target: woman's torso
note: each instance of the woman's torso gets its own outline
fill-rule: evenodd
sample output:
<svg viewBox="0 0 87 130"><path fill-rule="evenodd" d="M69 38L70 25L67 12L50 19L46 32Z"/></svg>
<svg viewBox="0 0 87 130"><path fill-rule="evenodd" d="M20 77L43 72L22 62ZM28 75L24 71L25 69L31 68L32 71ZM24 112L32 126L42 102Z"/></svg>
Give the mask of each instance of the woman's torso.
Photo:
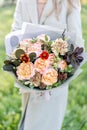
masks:
<svg viewBox="0 0 87 130"><path fill-rule="evenodd" d="M33 1L29 0L28 1L26 0L24 1L22 0L23 4L22 5L22 9L23 15L22 13L24 23L25 22L29 22L37 24L42 24L51 26L55 27L59 27L61 29L66 27L67 15L67 0L64 0L63 4L62 5L62 9L57 19L57 16L56 18L55 11L52 11L53 7L53 5L52 0L47 0L47 3L43 5L37 4L37 0L31 0ZM42 11L40 12L42 13L38 13L38 11ZM40 10L40 6L41 6L41 10Z"/></svg>

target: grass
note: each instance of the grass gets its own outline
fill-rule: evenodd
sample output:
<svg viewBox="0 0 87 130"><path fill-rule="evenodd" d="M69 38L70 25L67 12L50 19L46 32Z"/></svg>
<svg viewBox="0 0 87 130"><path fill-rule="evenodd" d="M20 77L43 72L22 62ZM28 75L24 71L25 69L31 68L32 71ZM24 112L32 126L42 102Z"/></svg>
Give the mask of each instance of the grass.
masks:
<svg viewBox="0 0 87 130"><path fill-rule="evenodd" d="M6 7L0 8L0 69L1 67L0 72L0 101L1 99L0 104L0 130L17 130L17 127L19 122L21 111L21 97L18 93L17 87L16 89L14 86L14 80L13 78L9 73L3 72L2 68L3 62L5 59L5 50L4 41L5 35L9 33L11 28L12 20L13 16L14 8L13 6L9 7Z"/></svg>
<svg viewBox="0 0 87 130"><path fill-rule="evenodd" d="M65 118L63 124L62 130L87 130L87 77L87 63L82 67L83 69L83 73L70 84L69 91L68 104ZM0 69L0 130L17 130L17 127L20 119L21 113L21 95L19 95L18 89L14 87L14 78L9 74ZM0 8L0 68L2 68L3 62L5 59L5 50L4 41L5 35L9 33L11 29L11 26L13 18L14 6L10 6L12 7L6 7ZM86 17L87 13L87 5L82 5L82 22L83 32L83 36L85 40L85 44L86 50L87 52L87 29L86 31L87 25L87 21Z"/></svg>
<svg viewBox="0 0 87 130"><path fill-rule="evenodd" d="M68 103L67 110L65 118L63 125L63 126L62 130L87 130L87 111L86 113L87 107L87 100L86 102L87 94L87 84L86 86L87 82L87 63L81 68L83 69L83 73L77 78L72 82L71 83L69 89L69 94ZM83 37L85 41L85 46L87 52L87 28L86 30L87 26L87 21L86 17L87 11L87 5L82 5L82 23L83 33Z"/></svg>

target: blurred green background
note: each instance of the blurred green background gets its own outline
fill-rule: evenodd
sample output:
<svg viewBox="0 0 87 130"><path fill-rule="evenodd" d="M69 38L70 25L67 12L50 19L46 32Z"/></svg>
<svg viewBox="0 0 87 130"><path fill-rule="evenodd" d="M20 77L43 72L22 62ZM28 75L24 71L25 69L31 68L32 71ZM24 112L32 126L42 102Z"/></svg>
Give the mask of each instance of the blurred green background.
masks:
<svg viewBox="0 0 87 130"><path fill-rule="evenodd" d="M13 21L13 15L15 8L15 4L14 0L5 0L5 3L3 3L3 0L0 0L0 40L0 130L17 130L21 114L21 96L19 93L18 89L14 87L14 79L9 73L5 72L2 70L3 62L4 61L6 57L5 52L4 39L6 34L8 34L11 30L11 25ZM81 68L83 69L83 73L77 78L72 82L70 84L69 91L68 104L66 113L65 118L63 124L62 130L87 130L87 63ZM85 47L87 52L87 0L82 0L82 13L81 11L82 20L83 36L85 40Z"/></svg>

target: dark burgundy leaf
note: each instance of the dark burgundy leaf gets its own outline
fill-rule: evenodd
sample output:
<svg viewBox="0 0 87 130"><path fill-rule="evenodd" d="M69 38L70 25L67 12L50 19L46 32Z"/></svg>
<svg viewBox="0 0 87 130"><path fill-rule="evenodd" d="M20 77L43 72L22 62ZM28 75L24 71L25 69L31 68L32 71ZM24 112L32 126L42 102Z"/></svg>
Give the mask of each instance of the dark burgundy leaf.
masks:
<svg viewBox="0 0 87 130"><path fill-rule="evenodd" d="M67 63L70 64L70 60L71 61L69 57L67 57Z"/></svg>
<svg viewBox="0 0 87 130"><path fill-rule="evenodd" d="M78 53L79 51L79 47L75 47L77 48L75 49L74 53Z"/></svg>
<svg viewBox="0 0 87 130"><path fill-rule="evenodd" d="M80 49L79 47L78 54L81 54L82 53L84 49L81 47Z"/></svg>
<svg viewBox="0 0 87 130"><path fill-rule="evenodd" d="M77 57L76 60L77 65L80 65L80 63Z"/></svg>
<svg viewBox="0 0 87 130"><path fill-rule="evenodd" d="M72 52L74 49L74 45L72 43L70 49Z"/></svg>
<svg viewBox="0 0 87 130"><path fill-rule="evenodd" d="M82 62L84 58L82 56L78 56L77 59L80 61L78 62Z"/></svg>

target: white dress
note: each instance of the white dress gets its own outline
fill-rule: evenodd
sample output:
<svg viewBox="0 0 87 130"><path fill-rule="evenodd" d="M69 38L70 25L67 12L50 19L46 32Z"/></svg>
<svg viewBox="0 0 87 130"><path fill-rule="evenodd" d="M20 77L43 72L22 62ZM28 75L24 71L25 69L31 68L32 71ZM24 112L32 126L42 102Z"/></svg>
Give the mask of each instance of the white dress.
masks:
<svg viewBox="0 0 87 130"><path fill-rule="evenodd" d="M23 113L21 121L19 128L19 130L60 130L61 128L64 117L67 104L68 90L68 85L65 86L51 93L51 99L47 101L43 99L38 99L38 101L36 101L35 102L33 93L31 94L27 93L23 94L24 98L23 99ZM52 26L54 26L59 29L62 29L67 28L68 31L76 33L76 36L77 42L79 38L80 39L82 40L81 24L80 13L80 9L76 4L78 0L73 0L76 5L76 8L73 8L72 13L68 15L67 14L67 0L64 0L62 7L62 10L59 16L59 19L56 19L54 11L50 16L47 17L47 15L52 9L52 0L48 0L46 5L44 9L39 23L38 19L37 8L36 4L36 0L18 0L18 1L14 17L14 22L12 26L12 29L15 30L21 29L23 21L24 22L28 22L36 24L44 24ZM58 3L59 0L57 0Z"/></svg>
<svg viewBox="0 0 87 130"><path fill-rule="evenodd" d="M30 96L30 100L29 100L26 112L25 120L24 125L24 130L60 130L61 128L62 123L65 113L65 111L67 103L68 90L68 86L64 86L64 88L60 88L62 89L55 91L57 92L52 93L51 97L48 101L45 99L44 99L37 101L33 100L32 97L34 95Z"/></svg>

